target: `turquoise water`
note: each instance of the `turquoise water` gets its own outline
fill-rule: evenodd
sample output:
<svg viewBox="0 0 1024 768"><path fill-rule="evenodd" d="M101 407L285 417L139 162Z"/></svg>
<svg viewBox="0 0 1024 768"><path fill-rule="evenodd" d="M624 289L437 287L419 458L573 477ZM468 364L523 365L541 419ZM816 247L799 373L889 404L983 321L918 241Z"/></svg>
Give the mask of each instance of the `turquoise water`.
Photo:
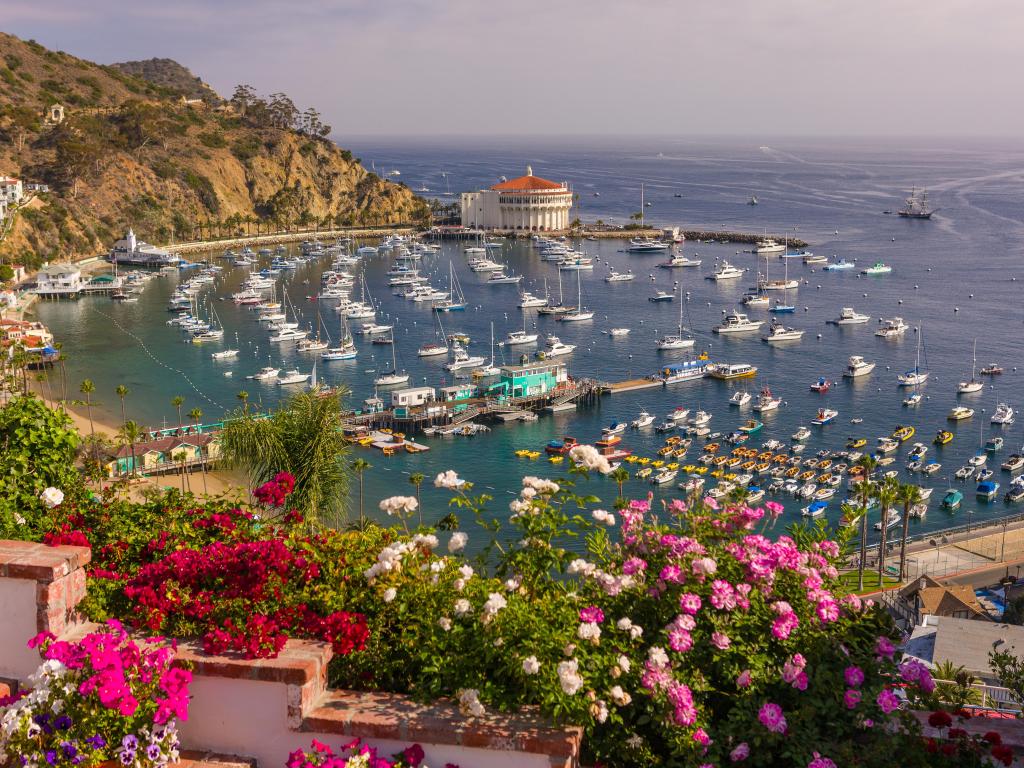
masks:
<svg viewBox="0 0 1024 768"><path fill-rule="evenodd" d="M806 456L822 448L840 449L852 434L874 440L900 424L913 424L922 443L947 426L957 434L951 445L928 452L944 464L941 474L918 480L936 489L927 519L910 523L913 533L951 525L971 509L975 520L1008 512L1003 502L976 503L969 484L963 510L953 517L937 508L949 476L994 432L1006 437L1004 454L1021 447L1024 421L1004 429L988 424L997 401L1024 407L1020 374L1024 227L1019 183L1024 174L1022 149L979 147L904 151L844 146L770 148L658 144L617 147L579 144L514 147L368 144L354 149L380 166L399 167L410 185L443 189L443 169L453 189L475 188L531 162L537 175L570 179L582 196L584 218L624 219L639 206L639 184L644 181L650 220L660 224L796 233L817 253L857 260L859 268L881 260L894 266L892 275L867 278L852 272L829 273L791 259L788 274L802 284L787 296L798 310L782 320L807 331L802 341L770 347L757 334L722 338L709 331L753 282L758 260L735 245L686 243L681 250L704 260L701 269L657 269L665 255L627 255L620 240L581 243L598 264L581 275L583 302L597 312L592 322L563 324L527 311L527 326L580 346L568 360L572 374L612 381L647 375L682 354L656 351L653 341L678 323L678 303L649 303L648 296L682 283L687 321L713 360L752 363L761 369L756 380L727 383L710 380L606 397L594 408L544 417L531 424L498 425L476 438L425 438L431 452L387 458L369 451L368 499L406 492L409 473L433 474L451 468L495 496L495 507L505 509L524 473L558 476L558 466L514 458L517 448L541 449L546 441L567 434L592 442L610 422L633 419L642 408L661 417L678 405L710 411L712 431L731 432L752 414L728 406L728 398L740 386L755 393L765 383L786 400L782 409L764 416L765 427L751 444L773 438L785 441L824 404L841 413L833 424L814 430ZM201 295L206 306L215 308L227 332L221 344L191 345L167 321L165 306L178 276L153 279L138 304L121 305L100 297L38 307L38 315L65 344L71 381L91 377L106 411L117 413L116 385L127 384L129 416L153 426L177 421L169 400L180 393L209 420L237 406L236 392L244 388L256 405L273 406L285 388L244 379L271 359L276 367L311 369L314 357L270 344L251 311L225 300L247 273L231 268ZM436 286L446 286L449 260L455 265L470 308L443 316L445 330L470 333L473 353L489 356L489 323L499 339L524 322L514 285L488 286L466 267L461 244L449 243L420 268ZM399 366L414 374L410 384L451 385L441 358L416 358L418 345L435 337L430 308L392 295L385 274L392 260L378 256L361 267L382 322L395 323ZM911 326L922 325L925 357L931 373L920 408L904 409L895 375L914 365L916 334L893 341L874 337L875 323L841 328L825 324L847 305L875 318L902 315ZM317 364L318 377L350 386L356 406L373 393L373 371L390 367L390 349L358 340L358 359ZM508 243L499 255L532 293L557 292L558 268L540 260L529 243ZM945 416L957 402L956 383L970 373L972 341L977 337L979 366L995 360L1007 369L981 392L958 398L978 411L973 419L953 424ZM316 323L315 291L327 260L285 274L281 280L306 325ZM914 183L927 186L939 214L929 223L883 215ZM851 382L840 379L847 357L854 353L878 363L873 375ZM723 257L748 270L746 278L723 284L703 279ZM663 438L650 432L624 434L623 447L652 456ZM445 495L424 488L426 519L435 520L447 512ZM237 344L243 354L229 362L213 361L210 352ZM638 274L634 282L606 284L607 267ZM823 396L808 389L821 375L839 383ZM576 273L562 272L567 303L576 296ZM617 325L632 328L630 336L614 340L601 332ZM596 494L613 499L613 483L592 480ZM329 330L336 335L338 316L320 301ZM798 519L800 503L785 497L787 519ZM782 277L782 260L771 257L770 277ZM652 487L633 480L628 490L644 494ZM830 519L838 518L840 492L830 506ZM766 310L749 310L751 317L770 319ZM753 193L761 200L755 208L744 203ZM496 348L496 362L514 362ZM1003 491L1009 479L995 468ZM893 468L905 465L905 448Z"/></svg>

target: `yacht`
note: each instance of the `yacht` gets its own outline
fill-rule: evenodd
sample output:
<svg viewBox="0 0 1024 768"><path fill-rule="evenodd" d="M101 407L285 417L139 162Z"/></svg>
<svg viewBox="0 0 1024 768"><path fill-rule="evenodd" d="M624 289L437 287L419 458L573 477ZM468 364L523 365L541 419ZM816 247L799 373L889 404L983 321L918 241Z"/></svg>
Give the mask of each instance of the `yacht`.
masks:
<svg viewBox="0 0 1024 768"><path fill-rule="evenodd" d="M562 356L570 354L575 350L576 346L569 344L564 344L557 336L549 335L546 340L545 350L537 354L546 358Z"/></svg>
<svg viewBox="0 0 1024 768"><path fill-rule="evenodd" d="M991 423L1003 425L1013 425L1015 418L1015 410L1006 403L1000 402L997 407L991 418Z"/></svg>
<svg viewBox="0 0 1024 768"><path fill-rule="evenodd" d="M707 277L706 279L717 281L721 281L733 279L737 279L743 276L744 270L737 268L723 260L717 271Z"/></svg>
<svg viewBox="0 0 1024 768"><path fill-rule="evenodd" d="M284 373L278 376L277 381L277 385L287 385L304 383L309 380L310 376L309 374L304 374L294 368L292 370Z"/></svg>
<svg viewBox="0 0 1024 768"><path fill-rule="evenodd" d="M622 282L635 280L635 276L631 270L625 273L619 273L610 268L609 273L604 279L606 283Z"/></svg>
<svg viewBox="0 0 1024 768"><path fill-rule="evenodd" d="M754 411L762 413L776 410L782 404L782 399L774 396L769 387L765 386L759 395L758 399L753 408Z"/></svg>
<svg viewBox="0 0 1024 768"><path fill-rule="evenodd" d="M747 391L737 390L729 400L729 404L732 405L742 407L746 405L751 401L752 397Z"/></svg>
<svg viewBox="0 0 1024 768"><path fill-rule="evenodd" d="M811 421L812 424L817 425L824 425L833 421L838 415L838 411L827 408L819 408L815 417Z"/></svg>
<svg viewBox="0 0 1024 768"><path fill-rule="evenodd" d="M276 334L269 337L269 341L274 342L284 342L293 341L307 338L307 332L294 328L281 328Z"/></svg>
<svg viewBox="0 0 1024 768"><path fill-rule="evenodd" d="M974 409L964 406L955 406L949 413L947 417L948 420L955 421L963 420L971 418L974 414Z"/></svg>
<svg viewBox="0 0 1024 768"><path fill-rule="evenodd" d="M762 340L767 343L774 343L787 341L800 340L806 331L794 328L788 328L774 319L770 327L768 335L762 337Z"/></svg>
<svg viewBox="0 0 1024 768"><path fill-rule="evenodd" d="M726 315L723 320L722 324L714 327L713 332L720 334L728 334L750 332L757 331L763 325L763 321L757 320L751 320L743 313L734 312Z"/></svg>
<svg viewBox="0 0 1024 768"><path fill-rule="evenodd" d="M491 273L491 275L486 282L489 284L517 284L522 280L522 276L514 275L507 275L502 271Z"/></svg>
<svg viewBox="0 0 1024 768"><path fill-rule="evenodd" d="M504 343L507 346L523 345L536 343L538 339L538 334L534 333L530 333L525 330L516 330L509 333Z"/></svg>
<svg viewBox="0 0 1024 768"><path fill-rule="evenodd" d="M882 325L875 333L876 336L884 338L894 338L902 336L909 327L904 323L903 318L897 316L890 319L883 318L879 321Z"/></svg>
<svg viewBox="0 0 1024 768"><path fill-rule="evenodd" d="M448 345L432 342L428 342L420 346L417 352L417 357L430 357L443 355L447 355L449 351Z"/></svg>
<svg viewBox="0 0 1024 768"><path fill-rule="evenodd" d="M613 328L608 331L608 335L612 337L623 337L627 336L630 332L630 328L620 327L616 327L618 328Z"/></svg>
<svg viewBox="0 0 1024 768"><path fill-rule="evenodd" d="M537 307L542 307L547 304L547 300L542 298L537 297L528 292L525 292L521 294L519 303L516 305L521 309Z"/></svg>
<svg viewBox="0 0 1024 768"><path fill-rule="evenodd" d="M673 293L665 291L659 290L656 294L648 299L651 302L657 303L664 302L672 302L675 297Z"/></svg>
<svg viewBox="0 0 1024 768"><path fill-rule="evenodd" d="M861 270L861 274L866 275L875 275L888 274L892 272L892 267L880 262L878 262L870 267Z"/></svg>
<svg viewBox="0 0 1024 768"><path fill-rule="evenodd" d="M855 378L868 375L874 370L876 363L866 361L862 356L854 355L849 357L847 365L842 376L849 378Z"/></svg>
<svg viewBox="0 0 1024 768"><path fill-rule="evenodd" d="M786 252L787 246L783 244L780 244L773 240L768 238L765 238L757 243L755 250L756 253L761 254Z"/></svg>
<svg viewBox="0 0 1024 768"><path fill-rule="evenodd" d="M827 264L828 260L827 257L809 252L802 252L801 254L803 263L806 265L812 265Z"/></svg>
<svg viewBox="0 0 1024 768"><path fill-rule="evenodd" d="M908 371L898 376L899 386L916 386L925 383L929 376L929 371L921 369L921 348L923 332L920 328L918 334L915 368Z"/></svg>
<svg viewBox="0 0 1024 768"><path fill-rule="evenodd" d="M215 352L211 354L212 359L219 360L232 358L238 355L238 350L230 349L221 351Z"/></svg>
<svg viewBox="0 0 1024 768"><path fill-rule="evenodd" d="M271 366L265 366L257 373L249 377L255 380L269 380L277 378L280 370Z"/></svg>
<svg viewBox="0 0 1024 768"><path fill-rule="evenodd" d="M704 378L710 367L706 355L703 354L695 358L679 363L668 364L661 368L659 378L666 384L672 384Z"/></svg>
<svg viewBox="0 0 1024 768"><path fill-rule="evenodd" d="M481 356L471 356L461 344L455 343L452 347L453 359L444 366L447 371L456 371L465 368L474 368L480 366L485 362L485 358Z"/></svg>
<svg viewBox="0 0 1024 768"><path fill-rule="evenodd" d="M633 238L628 243L626 251L632 253L655 253L669 250L670 244L662 241L657 241L647 238Z"/></svg>
<svg viewBox="0 0 1024 768"><path fill-rule="evenodd" d="M844 325L861 324L866 323L870 320L870 316L857 313L852 307L843 307L838 318L828 321L829 324L840 325Z"/></svg>
<svg viewBox="0 0 1024 768"><path fill-rule="evenodd" d="M712 420L712 414L709 413L699 409L690 420L689 422L692 427L701 427L706 425Z"/></svg>
<svg viewBox="0 0 1024 768"><path fill-rule="evenodd" d="M645 411L641 411L637 418L631 423L631 427L635 429L641 429L650 426L655 420L655 416Z"/></svg>
<svg viewBox="0 0 1024 768"><path fill-rule="evenodd" d="M702 260L694 260L689 258L682 254L675 254L666 262L658 263L659 268L677 268L698 267L702 264Z"/></svg>

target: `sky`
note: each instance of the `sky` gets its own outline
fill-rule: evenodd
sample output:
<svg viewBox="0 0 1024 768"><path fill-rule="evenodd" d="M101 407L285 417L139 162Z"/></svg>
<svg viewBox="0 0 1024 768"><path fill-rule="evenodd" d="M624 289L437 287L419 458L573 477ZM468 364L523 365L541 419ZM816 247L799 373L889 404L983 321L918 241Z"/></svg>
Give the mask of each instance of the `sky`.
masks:
<svg viewBox="0 0 1024 768"><path fill-rule="evenodd" d="M1024 134L1024 103L1018 98L1023 56L1024 2L1007 0L511 0L1 0L0 30L101 63L165 56L185 64L224 96L244 81L262 93L285 92L302 108L316 106L338 136L517 135L591 135L1001 137Z"/></svg>

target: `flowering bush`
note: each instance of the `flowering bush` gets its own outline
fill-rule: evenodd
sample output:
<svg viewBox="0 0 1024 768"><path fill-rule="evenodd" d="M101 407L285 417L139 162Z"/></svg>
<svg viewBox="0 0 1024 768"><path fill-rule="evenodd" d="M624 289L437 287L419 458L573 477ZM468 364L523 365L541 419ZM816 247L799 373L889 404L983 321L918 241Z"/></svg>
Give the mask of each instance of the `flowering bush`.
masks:
<svg viewBox="0 0 1024 768"><path fill-rule="evenodd" d="M130 639L118 621L110 621L104 630L94 632L75 642L56 641L48 632L31 639L29 647L37 647L44 661L30 678L31 689L26 695L13 697L0 705L0 762L19 757L23 766L77 766L89 768L110 759L135 768L164 766L177 761L179 748L174 719L187 719L189 671L172 666L173 647L153 639L140 646Z"/></svg>
<svg viewBox="0 0 1024 768"><path fill-rule="evenodd" d="M423 765L424 751L419 744L414 744L389 759L379 756L376 749L362 743L358 738L340 747L340 753L336 754L330 746L316 740L312 741L310 750L299 750L290 754L285 768L419 768ZM444 768L459 768L447 762Z"/></svg>

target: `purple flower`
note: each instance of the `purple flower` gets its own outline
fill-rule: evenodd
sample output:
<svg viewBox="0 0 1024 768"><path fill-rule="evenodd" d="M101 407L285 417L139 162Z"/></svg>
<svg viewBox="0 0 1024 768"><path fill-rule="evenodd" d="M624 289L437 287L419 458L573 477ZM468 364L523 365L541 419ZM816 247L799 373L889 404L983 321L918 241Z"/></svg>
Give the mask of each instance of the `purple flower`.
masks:
<svg viewBox="0 0 1024 768"><path fill-rule="evenodd" d="M71 727L73 723L72 718L65 714L59 716L54 722L54 727L58 730L65 730Z"/></svg>
<svg viewBox="0 0 1024 768"><path fill-rule="evenodd" d="M135 751L138 745L138 741L136 735L129 734L122 738L122 747L126 750Z"/></svg>
<svg viewBox="0 0 1024 768"><path fill-rule="evenodd" d="M147 747L147 756L150 760L155 761L161 756L161 751L159 745L155 744L152 744Z"/></svg>
<svg viewBox="0 0 1024 768"><path fill-rule="evenodd" d="M134 762L135 756L134 751L130 752L126 750L122 750L119 754L119 758L122 765L129 766Z"/></svg>
<svg viewBox="0 0 1024 768"><path fill-rule="evenodd" d="M730 758L732 762L738 762L742 761L748 757L750 751L747 743L743 742L733 749L730 753Z"/></svg>
<svg viewBox="0 0 1024 768"><path fill-rule="evenodd" d="M858 687L863 684L865 677L863 672L858 666L848 666L844 672L844 678L848 686L853 687Z"/></svg>
<svg viewBox="0 0 1024 768"><path fill-rule="evenodd" d="M104 747L107 743L105 739L102 735L96 734L96 735L89 737L85 740L87 744L94 749L100 749Z"/></svg>
<svg viewBox="0 0 1024 768"><path fill-rule="evenodd" d="M56 765L57 759L57 752L54 750L46 750L44 755L46 762L50 765Z"/></svg>
<svg viewBox="0 0 1024 768"><path fill-rule="evenodd" d="M67 758L71 759L76 756L78 751L76 747L69 741L65 741L60 742L60 746L64 753Z"/></svg>

